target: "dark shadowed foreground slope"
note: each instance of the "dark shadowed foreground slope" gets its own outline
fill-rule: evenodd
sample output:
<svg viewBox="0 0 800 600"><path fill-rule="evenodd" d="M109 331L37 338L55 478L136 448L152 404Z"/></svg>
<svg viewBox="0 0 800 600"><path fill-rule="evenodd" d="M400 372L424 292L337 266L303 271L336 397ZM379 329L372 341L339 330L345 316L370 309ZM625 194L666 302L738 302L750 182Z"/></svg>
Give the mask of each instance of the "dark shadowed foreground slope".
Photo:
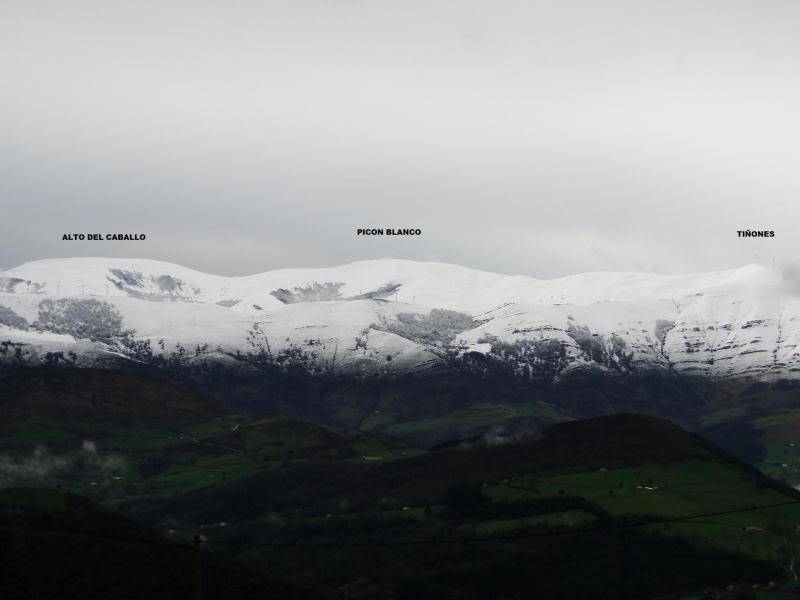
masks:
<svg viewBox="0 0 800 600"><path fill-rule="evenodd" d="M126 518L107 511L82 497L46 488L13 488L0 490L0 576L3 599L56 599L60 598L103 599L179 599L197 597L198 583L207 598L306 598L310 596L288 585L273 582L222 557L202 553L199 566L192 546L172 543L156 533Z"/></svg>
<svg viewBox="0 0 800 600"><path fill-rule="evenodd" d="M292 597L296 588L333 598L622 598L731 596L730 586L753 593L791 589L800 542L798 493L739 461L710 442L660 418L628 413L545 424L562 416L550 414L535 427L500 436L491 431L432 449L416 448L378 429L336 426L329 414L314 423L312 411L294 415L238 413L193 388L149 373L34 369L5 374L0 403L8 418L0 421L0 486L3 534L12 541L3 547L2 576L20 597L192 597L193 585L192 539L201 536L206 597L263 597L265 584L274 597ZM470 392L469 401L487 400L486 410L503 413L485 388ZM440 408L459 401L457 390L445 387ZM378 412L401 402L384 396ZM424 404L424 384L416 383L417 403ZM471 415L452 412L449 418L471 420ZM347 400L346 388L339 388L335 397ZM513 400L511 387L501 393Z"/></svg>

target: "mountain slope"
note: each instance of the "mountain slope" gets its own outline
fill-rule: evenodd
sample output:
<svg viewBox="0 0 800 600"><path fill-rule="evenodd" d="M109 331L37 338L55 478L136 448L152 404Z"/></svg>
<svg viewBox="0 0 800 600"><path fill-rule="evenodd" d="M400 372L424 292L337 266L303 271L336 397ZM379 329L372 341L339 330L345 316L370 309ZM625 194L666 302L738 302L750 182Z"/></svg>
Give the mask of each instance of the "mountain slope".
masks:
<svg viewBox="0 0 800 600"><path fill-rule="evenodd" d="M154 414L149 429L111 428L108 419L124 416L116 406L103 411L84 430L98 433L96 452L121 454L128 465L113 465L124 477L99 478L85 457L68 473L29 473L25 484L0 478L0 529L6 542L0 551L7 590L34 590L39 594L95 597L175 597L188 594L192 538L201 536L207 593L216 597L248 597L263 589L263 576L273 579L264 597L293 597L297 586L331 597L457 597L461 598L516 597L534 592L549 597L658 597L726 587L738 582L747 589L791 579L791 559L800 548L800 535L794 526L800 513L797 492L743 465L708 442L660 419L630 413L555 425L538 436L525 436L502 443L471 443L421 453L287 419L246 420L241 417L180 425L180 420L204 417L195 410L208 404L160 381L144 382L150 393L165 394L182 408L168 422L191 435L179 438ZM51 414L47 436L28 429L28 447L46 442L62 458L70 441L53 441L56 428L68 438L78 433L73 417L83 415L82 401L62 400L63 414ZM86 385L86 398L127 375L96 372ZM253 452L258 463L243 471L243 460L231 454L234 446ZM66 370L53 387L77 382L81 373ZM21 372L15 386L32 387L31 371ZM76 491L119 512L108 512L75 495ZM80 485L90 475L98 485ZM71 493L51 489L56 482ZM30 405L30 417L42 416ZM132 570L138 579L125 580Z"/></svg>
<svg viewBox="0 0 800 600"><path fill-rule="evenodd" d="M306 598L317 597L249 570L220 556L204 556L198 566L191 546L171 543L155 532L122 516L106 510L80 496L46 488L7 488L0 491L0 571L3 582L3 594L5 598L166 599L196 597L198 579L207 597L233 598Z"/></svg>
<svg viewBox="0 0 800 600"><path fill-rule="evenodd" d="M800 545L800 536L792 527L798 515L797 493L728 457L715 446L660 419L628 414L555 425L536 438L526 437L503 444L460 445L394 461L302 463L241 478L227 486L202 489L159 502L144 503L135 509L139 517L154 523L175 522L187 533L201 529L214 541L236 550L236 541L294 544L309 538L320 544L343 544L330 553L319 550L301 577L327 587L346 588L353 597L380 597L381 586L419 585L402 597L500 597L517 597L523 590L547 597L657 597L725 585L744 579L752 584L784 579L791 555ZM283 565L289 572L293 559L283 548L244 549L238 551L262 565ZM687 516L734 511L703 519ZM779 509L764 511L754 507L778 504ZM225 521L225 528L206 525ZM419 540L441 540L429 545Z"/></svg>
<svg viewBox="0 0 800 600"><path fill-rule="evenodd" d="M93 299L115 307L133 338L164 357L201 348L205 358L224 360L286 353L321 372L367 375L399 375L449 365L469 354L481 354L494 366L502 365L512 376L556 382L559 375L576 368L590 368L618 375L652 368L713 377L753 377L765 380L800 379L800 298L775 270L753 265L734 270L683 276L669 276L639 273L590 273L549 280L492 274L451 265L384 259L322 269L283 269L245 277L221 277L158 261L134 259L76 258L36 261L0 273L0 306L12 313L16 326L0 312L0 341L26 349L34 363L53 350L87 356L87 343L67 338L54 339L18 324L20 318L33 325L40 316L42 300ZM93 348L95 355L124 353L138 360L151 358L113 346Z"/></svg>

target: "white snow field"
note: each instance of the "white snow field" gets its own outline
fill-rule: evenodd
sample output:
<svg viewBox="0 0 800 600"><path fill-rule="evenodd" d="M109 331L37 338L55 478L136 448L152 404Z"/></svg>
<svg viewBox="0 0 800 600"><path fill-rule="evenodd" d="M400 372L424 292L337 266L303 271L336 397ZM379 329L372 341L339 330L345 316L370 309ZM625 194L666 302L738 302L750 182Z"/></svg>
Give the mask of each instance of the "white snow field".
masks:
<svg viewBox="0 0 800 600"><path fill-rule="evenodd" d="M0 307L6 307L32 324L27 328L0 326L0 340L25 347L38 357L50 351L74 352L80 356L79 365L89 364L105 353L118 356L119 348L38 330L34 325L42 299L92 298L113 304L122 316L125 328L135 330L134 336L170 352L181 346L189 350L207 344L211 357L252 350L247 335L256 323L274 353L293 345L308 352L327 367L344 372L405 374L442 364L444 351L492 353L498 344L556 341L564 348L562 371L580 366L615 367L622 373L645 366L718 377L752 377L765 380L800 378L800 295L785 283L777 270L755 265L727 271L675 276L640 273L598 272L547 280L490 273L453 265L389 259L363 261L332 268L282 269L249 276L227 277L206 274L166 262L138 259L73 258L33 261L0 273ZM443 345L406 333L402 327L391 327L411 314L426 315L436 308L466 313L475 320ZM612 352L604 365L595 363L580 338L609 347L612 342L628 356L624 366Z"/></svg>

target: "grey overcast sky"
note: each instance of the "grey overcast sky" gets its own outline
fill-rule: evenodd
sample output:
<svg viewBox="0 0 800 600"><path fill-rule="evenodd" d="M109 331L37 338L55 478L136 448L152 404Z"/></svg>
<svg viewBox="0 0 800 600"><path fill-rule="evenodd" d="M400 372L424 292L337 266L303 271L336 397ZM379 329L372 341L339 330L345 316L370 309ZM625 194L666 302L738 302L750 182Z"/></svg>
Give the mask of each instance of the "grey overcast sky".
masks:
<svg viewBox="0 0 800 600"><path fill-rule="evenodd" d="M798 255L800 169L800 2L769 0L487 1L345 0L230 1L0 0L0 269L39 258L71 256L129 256L162 259L218 274L243 274L289 266L326 266L382 256L451 262L494 271L548 277L592 270L644 270L673 273L736 267L754 261L783 263ZM66 242L63 232L146 233L147 242ZM423 228L421 238L356 238L355 229L363 226ZM737 239L739 229L774 229L775 239Z"/></svg>

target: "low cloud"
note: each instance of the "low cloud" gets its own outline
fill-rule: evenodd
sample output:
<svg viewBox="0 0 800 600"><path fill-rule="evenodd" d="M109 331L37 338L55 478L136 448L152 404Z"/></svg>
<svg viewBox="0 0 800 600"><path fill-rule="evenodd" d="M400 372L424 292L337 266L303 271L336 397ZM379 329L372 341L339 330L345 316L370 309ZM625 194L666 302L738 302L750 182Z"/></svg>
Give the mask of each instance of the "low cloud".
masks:
<svg viewBox="0 0 800 600"><path fill-rule="evenodd" d="M123 457L113 454L99 454L96 442L89 440L83 440L81 450L56 454L44 445L37 445L29 456L16 456L6 453L0 455L0 479L20 479L51 480L91 473L102 478L110 477L121 469L125 463Z"/></svg>
<svg viewBox="0 0 800 600"><path fill-rule="evenodd" d="M784 290L792 294L800 294L800 261L793 261L785 266L782 271L782 281Z"/></svg>

